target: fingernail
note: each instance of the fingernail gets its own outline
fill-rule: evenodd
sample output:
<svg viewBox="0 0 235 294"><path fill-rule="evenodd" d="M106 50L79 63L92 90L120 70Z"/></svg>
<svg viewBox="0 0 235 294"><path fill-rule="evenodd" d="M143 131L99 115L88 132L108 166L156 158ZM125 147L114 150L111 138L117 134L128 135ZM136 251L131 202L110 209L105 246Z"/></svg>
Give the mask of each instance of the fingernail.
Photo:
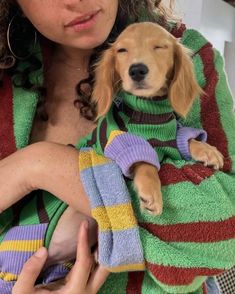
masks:
<svg viewBox="0 0 235 294"><path fill-rule="evenodd" d="M41 258L45 256L46 250L46 248L44 247L42 247L38 249L34 255L37 257Z"/></svg>

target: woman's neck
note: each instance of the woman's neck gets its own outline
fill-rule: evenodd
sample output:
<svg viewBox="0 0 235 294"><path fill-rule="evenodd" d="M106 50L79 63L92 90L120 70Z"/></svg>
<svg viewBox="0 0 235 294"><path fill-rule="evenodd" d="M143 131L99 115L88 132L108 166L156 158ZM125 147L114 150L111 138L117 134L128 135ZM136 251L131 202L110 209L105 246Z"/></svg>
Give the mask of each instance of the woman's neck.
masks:
<svg viewBox="0 0 235 294"><path fill-rule="evenodd" d="M64 63L64 65L71 68L72 69L77 69L77 70L82 72L86 72L88 68L90 57L92 53L92 49L86 50L68 47L67 46L57 45L56 49L55 50L53 58L54 62Z"/></svg>
<svg viewBox="0 0 235 294"><path fill-rule="evenodd" d="M75 92L75 88L78 82L88 77L88 67L90 56L92 52L87 50L80 50L68 48L67 47L57 46L50 59L50 64L48 69L45 75L45 80L49 95L48 100L64 100L74 101L76 95Z"/></svg>

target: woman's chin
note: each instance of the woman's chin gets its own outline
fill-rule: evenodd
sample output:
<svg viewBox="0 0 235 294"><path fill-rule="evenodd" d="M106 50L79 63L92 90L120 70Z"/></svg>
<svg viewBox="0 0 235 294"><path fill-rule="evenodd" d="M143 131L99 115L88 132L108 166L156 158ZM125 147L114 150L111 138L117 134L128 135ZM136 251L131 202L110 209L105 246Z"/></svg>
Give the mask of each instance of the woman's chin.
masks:
<svg viewBox="0 0 235 294"><path fill-rule="evenodd" d="M76 48L82 50L91 50L101 45L106 40L100 37L98 38L94 36L90 36L90 37L87 36L83 38L80 37L79 40L71 42L71 47Z"/></svg>

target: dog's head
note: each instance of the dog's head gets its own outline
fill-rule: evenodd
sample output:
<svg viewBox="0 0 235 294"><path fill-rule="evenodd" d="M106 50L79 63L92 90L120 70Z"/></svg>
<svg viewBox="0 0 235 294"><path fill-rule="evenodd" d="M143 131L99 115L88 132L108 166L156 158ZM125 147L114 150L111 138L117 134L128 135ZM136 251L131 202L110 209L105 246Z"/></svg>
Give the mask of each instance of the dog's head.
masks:
<svg viewBox="0 0 235 294"><path fill-rule="evenodd" d="M114 94L121 88L134 95L148 98L155 96L161 96L167 94L170 100L173 110L182 116L186 116L195 98L202 93L202 91L195 78L189 50L180 44L177 39L159 25L153 23L145 22L128 26L119 36L115 42L109 49L105 51L96 68L96 80L93 93L92 98L97 104L97 117L105 115L110 108Z"/></svg>

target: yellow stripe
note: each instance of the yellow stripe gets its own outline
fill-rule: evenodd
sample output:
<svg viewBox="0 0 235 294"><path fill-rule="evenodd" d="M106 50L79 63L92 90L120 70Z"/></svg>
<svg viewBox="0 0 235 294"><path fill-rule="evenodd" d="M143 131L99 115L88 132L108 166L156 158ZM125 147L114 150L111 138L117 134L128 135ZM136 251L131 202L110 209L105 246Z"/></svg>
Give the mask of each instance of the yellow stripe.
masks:
<svg viewBox="0 0 235 294"><path fill-rule="evenodd" d="M99 207L92 209L92 216L95 218L99 225L100 230L102 231L106 231L112 229L112 231L129 229L135 227L137 224L136 219L134 215L132 207L130 203L126 203L128 204L122 204L109 207Z"/></svg>
<svg viewBox="0 0 235 294"><path fill-rule="evenodd" d="M92 215L96 221L97 221L99 225L99 229L102 231L112 230L111 229L111 224L107 215L107 211L106 211L105 207L98 207L93 209L92 210Z"/></svg>
<svg viewBox="0 0 235 294"><path fill-rule="evenodd" d="M14 281L16 281L18 279L18 275L13 275L15 274L1 272L0 275L0 279L1 279L7 282Z"/></svg>
<svg viewBox="0 0 235 294"><path fill-rule="evenodd" d="M64 266L69 270L71 270L74 265L74 263L68 262L63 264L65 265Z"/></svg>
<svg viewBox="0 0 235 294"><path fill-rule="evenodd" d="M130 264L128 265L124 265L116 267L110 268L108 267L107 269L111 272L115 273L118 272L135 271L141 271L145 270L145 264Z"/></svg>
<svg viewBox="0 0 235 294"><path fill-rule="evenodd" d="M124 133L126 132L123 132L125 131L115 130L111 132L107 143L106 146L106 147L112 142L115 137Z"/></svg>
<svg viewBox="0 0 235 294"><path fill-rule="evenodd" d="M0 246L0 252L3 251L20 251L18 252L25 251L37 251L42 245L43 247L43 240L29 240L25 241L17 240L11 240L9 241L3 241Z"/></svg>
<svg viewBox="0 0 235 294"><path fill-rule="evenodd" d="M79 170L81 171L88 168L93 167L91 166L102 165L111 162L111 160L101 155L98 155L93 149L91 150L85 151L81 151L79 155Z"/></svg>

